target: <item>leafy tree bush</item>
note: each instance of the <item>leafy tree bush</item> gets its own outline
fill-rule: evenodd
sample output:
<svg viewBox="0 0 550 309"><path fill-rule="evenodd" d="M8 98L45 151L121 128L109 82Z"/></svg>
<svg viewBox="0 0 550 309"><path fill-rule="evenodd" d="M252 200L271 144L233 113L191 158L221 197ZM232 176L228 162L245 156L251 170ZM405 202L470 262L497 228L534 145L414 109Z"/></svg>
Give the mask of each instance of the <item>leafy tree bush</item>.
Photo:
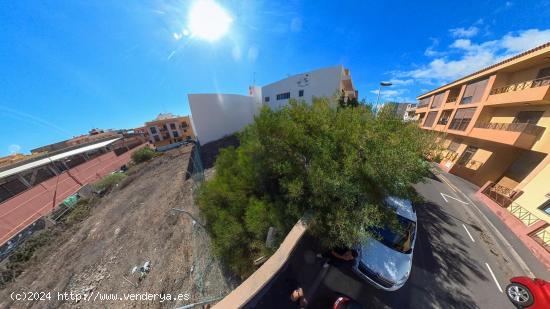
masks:
<svg viewBox="0 0 550 309"><path fill-rule="evenodd" d="M97 182L93 184L93 188L98 191L106 191L110 190L113 186L120 182L127 177L124 173L116 173L108 175L107 175Z"/></svg>
<svg viewBox="0 0 550 309"><path fill-rule="evenodd" d="M339 102L333 103L326 99L316 99L311 106L304 103L293 102L276 112L266 107L240 135L240 147L223 149L215 162L216 176L202 186L197 199L213 239L214 249L232 270L244 277L253 272L252 262L255 258L270 253L264 246L268 226L275 226L283 238L299 218L307 214L310 230L327 247L350 246L368 236L369 227L382 225L395 219L394 215L381 206L383 199L389 195L407 197L411 195L410 185L421 180L428 172L428 165L422 158L431 151L433 138L413 124L401 121L388 112L383 110L376 115L362 105L356 108L337 108Z"/></svg>
<svg viewBox="0 0 550 309"><path fill-rule="evenodd" d="M151 159L156 155L155 151L154 151L148 147L144 147L132 153L132 160L136 163L141 163L147 161Z"/></svg>

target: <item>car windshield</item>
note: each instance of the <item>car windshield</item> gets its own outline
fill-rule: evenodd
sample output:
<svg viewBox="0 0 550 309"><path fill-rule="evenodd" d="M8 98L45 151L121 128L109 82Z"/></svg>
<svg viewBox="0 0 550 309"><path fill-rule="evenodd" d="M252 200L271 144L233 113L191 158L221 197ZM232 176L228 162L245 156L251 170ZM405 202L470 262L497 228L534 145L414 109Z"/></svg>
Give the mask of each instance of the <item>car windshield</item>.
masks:
<svg viewBox="0 0 550 309"><path fill-rule="evenodd" d="M372 228L371 231L376 239L378 240L388 247L400 252L405 253L410 253L414 237L415 227L415 222L412 221L401 216L397 215L397 220L396 225L390 224L384 226L380 228Z"/></svg>

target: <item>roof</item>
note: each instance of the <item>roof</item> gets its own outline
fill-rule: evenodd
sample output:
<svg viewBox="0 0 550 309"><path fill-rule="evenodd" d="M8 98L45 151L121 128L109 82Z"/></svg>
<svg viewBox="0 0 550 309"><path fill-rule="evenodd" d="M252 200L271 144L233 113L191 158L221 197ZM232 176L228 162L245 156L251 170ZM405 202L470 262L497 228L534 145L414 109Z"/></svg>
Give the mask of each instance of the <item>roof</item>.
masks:
<svg viewBox="0 0 550 309"><path fill-rule="evenodd" d="M343 65L341 64L333 66L320 68L305 72L289 75L286 77L281 79L274 82L272 82L261 87L267 87L280 82L280 81L297 77L300 77L304 75L305 74L310 74L315 73L320 71L336 69L340 69L341 70L345 69Z"/></svg>
<svg viewBox="0 0 550 309"><path fill-rule="evenodd" d="M449 88L452 86L455 86L463 82L471 80L493 72L506 66L511 64L513 61L526 56L537 56L532 54L547 48L548 48L550 52L550 42L548 42L526 51L489 66L470 74L452 82L446 84L430 91L422 94L417 97L417 99L421 99L428 96L440 91L441 90Z"/></svg>
<svg viewBox="0 0 550 309"><path fill-rule="evenodd" d="M50 163L53 161L59 160L70 156L101 148L106 146L121 138L113 139L90 145L68 151L60 153L18 166L4 171L0 171L0 178L8 177L9 176Z"/></svg>

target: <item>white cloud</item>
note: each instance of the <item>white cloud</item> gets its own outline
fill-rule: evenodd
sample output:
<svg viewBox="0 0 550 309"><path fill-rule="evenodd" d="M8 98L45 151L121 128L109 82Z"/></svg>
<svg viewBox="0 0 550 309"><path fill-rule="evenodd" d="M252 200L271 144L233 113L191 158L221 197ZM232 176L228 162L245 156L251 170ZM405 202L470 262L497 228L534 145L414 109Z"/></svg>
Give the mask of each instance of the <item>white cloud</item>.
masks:
<svg viewBox="0 0 550 309"><path fill-rule="evenodd" d="M394 102L398 102L415 101L404 96L408 91L408 89L401 88L397 88L395 89L384 89L380 90L380 102L386 102L390 101ZM374 89L374 90L369 91L376 96L378 96L378 89Z"/></svg>
<svg viewBox="0 0 550 309"><path fill-rule="evenodd" d="M254 62L255 62L259 55L259 49L257 47L253 46L248 49L248 53L247 56L249 61Z"/></svg>
<svg viewBox="0 0 550 309"><path fill-rule="evenodd" d="M13 145L9 145L8 148L9 153L12 154L20 153L21 147L22 146L15 144L11 144Z"/></svg>
<svg viewBox="0 0 550 309"><path fill-rule="evenodd" d="M413 83L415 81L412 79L401 79L393 78L388 81L394 85L409 85Z"/></svg>
<svg viewBox="0 0 550 309"><path fill-rule="evenodd" d="M545 43L550 41L550 29L544 30L530 29L514 35L512 32L504 36L501 43L502 47L513 53L518 53L537 46Z"/></svg>
<svg viewBox="0 0 550 309"><path fill-rule="evenodd" d="M439 39L435 38L431 38L429 39L433 42L432 43L429 47L427 47L424 53L424 55L431 57L439 56L443 54L435 49L438 47L439 43Z"/></svg>
<svg viewBox="0 0 550 309"><path fill-rule="evenodd" d="M473 37L477 35L479 31L479 27L472 26L468 28L462 28L464 27L450 29L449 31L452 36L458 38L469 38Z"/></svg>
<svg viewBox="0 0 550 309"><path fill-rule="evenodd" d="M496 40L475 43L468 39L461 38L454 41L450 46L446 56L441 56L434 59L426 65L422 65L413 70L407 71L393 72L393 77L401 79L412 78L427 84L432 83L442 84L462 77L514 55L550 41L550 30L529 29L527 30L509 33Z"/></svg>

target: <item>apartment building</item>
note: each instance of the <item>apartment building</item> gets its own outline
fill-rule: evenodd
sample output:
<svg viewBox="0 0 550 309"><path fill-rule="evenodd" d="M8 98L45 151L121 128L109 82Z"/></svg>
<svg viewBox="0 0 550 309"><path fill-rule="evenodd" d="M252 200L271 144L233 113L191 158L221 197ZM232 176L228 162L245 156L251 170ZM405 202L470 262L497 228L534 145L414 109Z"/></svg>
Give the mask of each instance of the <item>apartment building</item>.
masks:
<svg viewBox="0 0 550 309"><path fill-rule="evenodd" d="M496 213L502 213L503 208L509 211L502 218L531 249L550 261L549 252L550 248L550 47L550 42L543 45L495 64L419 96L416 111L423 129L446 133L439 139L443 149L441 167L481 187L478 194ZM535 247L531 246L535 242L540 245Z"/></svg>
<svg viewBox="0 0 550 309"><path fill-rule="evenodd" d="M178 116L168 113L162 114L162 113L157 116L155 120L145 123L146 133L149 138L149 141L157 147L163 146L183 141L187 139L194 139L194 132L191 125L191 121L189 116Z"/></svg>
<svg viewBox="0 0 550 309"><path fill-rule="evenodd" d="M349 69L345 68L341 65L337 66L319 69L290 76L262 87L254 86L249 87L248 95L211 93L207 94L188 94L189 103L193 117L192 123L198 138L202 144L219 139L243 129L246 125L251 123L260 110L265 105L273 109L281 108L287 104L291 99L302 100L307 103L311 103L314 97L325 97L342 96L346 99L358 98L358 93L353 84Z"/></svg>
<svg viewBox="0 0 550 309"><path fill-rule="evenodd" d="M410 103L406 105L405 111L403 116L403 120L406 121L415 121L419 120L419 116L416 112L417 105L414 103Z"/></svg>
<svg viewBox="0 0 550 309"><path fill-rule="evenodd" d="M273 83L261 87L261 95L263 100L263 104L270 106L272 108L278 108L288 104L290 99L303 100L308 103L311 103L314 97L331 97L335 95L342 95L347 98L358 98L358 92L354 88L349 69L347 69L340 65L334 67L324 68L291 76Z"/></svg>

